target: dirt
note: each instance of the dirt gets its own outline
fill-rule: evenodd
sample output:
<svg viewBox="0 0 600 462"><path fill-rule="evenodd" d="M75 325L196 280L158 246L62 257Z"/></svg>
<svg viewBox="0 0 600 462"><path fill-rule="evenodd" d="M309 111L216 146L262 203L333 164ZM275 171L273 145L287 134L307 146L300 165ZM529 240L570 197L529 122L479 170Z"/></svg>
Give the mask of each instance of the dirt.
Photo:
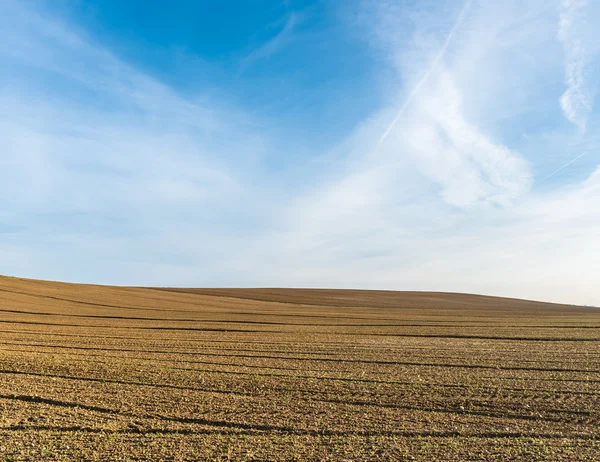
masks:
<svg viewBox="0 0 600 462"><path fill-rule="evenodd" d="M0 277L0 460L566 460L600 460L600 309L462 294L377 291L286 289L169 289L92 286Z"/></svg>

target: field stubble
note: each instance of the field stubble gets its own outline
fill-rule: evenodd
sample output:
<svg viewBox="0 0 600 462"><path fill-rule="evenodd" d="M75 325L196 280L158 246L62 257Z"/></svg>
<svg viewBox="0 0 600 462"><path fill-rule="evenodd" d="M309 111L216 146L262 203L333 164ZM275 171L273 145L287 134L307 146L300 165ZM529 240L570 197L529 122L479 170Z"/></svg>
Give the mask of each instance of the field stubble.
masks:
<svg viewBox="0 0 600 462"><path fill-rule="evenodd" d="M87 286L0 277L0 460L13 460L473 460L600 460L600 310L461 294L283 289L158 289Z"/></svg>

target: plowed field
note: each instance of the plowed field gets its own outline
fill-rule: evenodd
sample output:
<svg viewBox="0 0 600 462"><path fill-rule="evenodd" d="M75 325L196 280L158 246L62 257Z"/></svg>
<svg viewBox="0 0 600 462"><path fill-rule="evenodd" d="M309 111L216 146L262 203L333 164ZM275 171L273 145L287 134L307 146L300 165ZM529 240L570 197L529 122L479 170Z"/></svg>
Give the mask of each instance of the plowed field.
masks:
<svg viewBox="0 0 600 462"><path fill-rule="evenodd" d="M461 294L369 291L277 289L171 289L125 288L67 284L0 277L0 460L559 460L600 460L600 309L576 307Z"/></svg>

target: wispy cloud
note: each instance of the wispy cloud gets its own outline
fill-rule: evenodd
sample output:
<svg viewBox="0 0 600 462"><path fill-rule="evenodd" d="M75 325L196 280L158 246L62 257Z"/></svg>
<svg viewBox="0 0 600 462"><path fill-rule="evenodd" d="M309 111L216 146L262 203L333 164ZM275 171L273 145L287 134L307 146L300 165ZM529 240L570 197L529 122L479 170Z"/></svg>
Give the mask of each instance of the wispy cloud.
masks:
<svg viewBox="0 0 600 462"><path fill-rule="evenodd" d="M531 185L532 180L528 164L519 153L493 141L476 123L469 122L464 105L464 92L457 81L465 79L461 74L460 63L471 50L464 48L464 38L460 35L471 34L470 40L476 39L481 47L483 37L473 37L473 27L466 26L463 32L461 28L472 7L472 2L467 1L460 8L438 50L432 51L433 59L421 76L417 77L390 125L386 128L376 145L377 151L393 133L393 139L388 140L389 148L395 150L395 156L410 156L419 171L441 187L440 195L447 203L457 207L469 207L484 203L506 206L527 192ZM397 54L399 61L398 67L403 70L402 78L408 81L413 80L414 69L420 68L413 54ZM423 43L425 54L434 47L430 45L435 39L425 37L423 32L416 32ZM386 5L385 21L390 21L390 6ZM387 47L396 40L382 37ZM475 17L482 14L481 9L474 11ZM447 58L448 51L453 51L453 57ZM454 39L459 42L450 50ZM402 14L401 10L395 13Z"/></svg>
<svg viewBox="0 0 600 462"><path fill-rule="evenodd" d="M399 119L407 108L412 102L414 98L437 68L444 56L456 32L461 25L465 15L472 2L471 0L467 0L460 11L456 20L439 51L433 60L431 64L424 74L414 86L408 94L404 102L396 115L388 127L383 133L378 142L375 148L376 152L392 130L396 125Z"/></svg>
<svg viewBox="0 0 600 462"><path fill-rule="evenodd" d="M445 201L452 205L460 207L470 207L480 202L506 206L527 192L531 184L531 175L526 161L516 152L494 142L475 125L466 120L460 92L449 73L442 73L436 80L436 84L428 88L426 95L421 98L416 109L405 122L404 131L397 135L403 138L405 148L410 155L414 156L417 167L442 187L441 194Z"/></svg>
<svg viewBox="0 0 600 462"><path fill-rule="evenodd" d="M274 36L270 38L246 56L240 63L243 70L258 60L267 59L281 51L289 42L292 36L294 30L300 21L301 15L298 13L292 11L287 16L283 24L283 26Z"/></svg>
<svg viewBox="0 0 600 462"><path fill-rule="evenodd" d="M600 304L596 278L599 273L600 177L591 129L574 135L557 104L549 111L547 101L555 101L564 75L556 33L558 0L549 6L547 0L508 0L504 2L372 2L362 27L370 29L374 67L387 103L369 114L329 151L312 153L310 160L294 159L299 168L285 174L268 167L275 155L283 162L293 142L276 144L268 128L279 120L256 121L251 110L199 95L187 98L78 33L70 25L37 11L32 3L1 1L0 83L0 257L5 271L36 277L124 284L318 286L466 291ZM565 112L576 125L592 127L599 122L593 106L592 52L600 34L584 23L593 3L565 2L561 7L561 38L572 84L565 94ZM533 172L561 169L578 159L563 159L548 169L547 146L568 156L575 143L590 154L579 157L582 179L547 183L548 188L535 188ZM254 59L276 57L296 30L298 18L291 14L274 37L256 50ZM312 150L309 138L303 150Z"/></svg>
<svg viewBox="0 0 600 462"><path fill-rule="evenodd" d="M594 63L597 63L600 49L596 34L597 27L600 20L600 7L596 4L591 6L587 0L563 0L560 7L560 15L558 36L563 46L565 55L565 70L567 89L559 100L566 118L579 127L580 131L585 131L588 118L591 113L597 91L598 72L594 70Z"/></svg>
<svg viewBox="0 0 600 462"><path fill-rule="evenodd" d="M433 29L443 40L431 38L423 40L433 59L422 73L422 55L394 51L395 36L386 37L381 27L377 30L404 82L417 82L390 96L390 107L370 117L340 147L346 159L322 177L322 184L295 200L275 230L245 253L245 263L261 259L265 264L256 280L278 280L280 285L470 291L501 294L568 302L600 300L590 280L571 271L569 264L591 273L598 270L597 260L586 257L584 247L596 254L600 248L593 244L593 226L600 226L600 215L585 213L597 198L598 173L592 175L582 184L562 186L559 190L542 194L533 191L532 165L546 162L544 151L518 150L515 136L506 137L497 111L512 110L511 118L519 117L519 109L538 84L537 73L561 72L552 59L541 61L548 67L521 74L514 72L544 43L550 57L556 17L547 14L544 2L512 2L497 4L478 3L459 28L455 23L443 31ZM394 24L390 11L406 16L401 7L393 11L386 2L385 21ZM529 25L528 33L515 36L513 29ZM447 30L454 31L450 43Z"/></svg>
<svg viewBox="0 0 600 462"><path fill-rule="evenodd" d="M216 234L226 241L228 236L253 235L258 219L265 219L266 211L248 206L254 201L268 201L269 179L263 178L261 191L250 187L252 182L263 177L260 160L269 153L265 135L254 131L255 121L243 112L229 109L226 103L219 106L198 103L185 99L166 86L117 58L108 50L77 35L63 22L28 8L24 3L2 2L0 21L5 40L0 45L0 62L12 69L8 77L3 73L4 86L0 90L0 191L5 221L19 227L11 248L25 241L34 243L36 250L31 252L31 275L51 277L52 260L60 274L60 255L70 242L77 243L78 253L99 262L116 252L106 252L107 243L124 251L118 259L131 269L128 276L151 277L157 271L139 266L133 273L131 262L157 260L157 254L170 254L168 260L203 259L216 248ZM105 282L119 282L99 264L96 277ZM244 220L245 231L238 230L235 224ZM73 267L89 265L84 261L74 261Z"/></svg>

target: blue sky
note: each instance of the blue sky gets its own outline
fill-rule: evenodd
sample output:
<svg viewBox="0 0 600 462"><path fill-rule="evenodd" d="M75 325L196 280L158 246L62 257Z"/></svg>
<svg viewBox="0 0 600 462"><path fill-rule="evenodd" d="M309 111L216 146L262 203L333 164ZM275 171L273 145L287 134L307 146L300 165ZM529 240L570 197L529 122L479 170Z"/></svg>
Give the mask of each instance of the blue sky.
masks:
<svg viewBox="0 0 600 462"><path fill-rule="evenodd" d="M600 75L600 4L591 0L470 0L226 1L5 0L0 3L0 261L0 273L55 280L133 285L343 287L471 292L565 302L600 305L600 174L598 88Z"/></svg>

